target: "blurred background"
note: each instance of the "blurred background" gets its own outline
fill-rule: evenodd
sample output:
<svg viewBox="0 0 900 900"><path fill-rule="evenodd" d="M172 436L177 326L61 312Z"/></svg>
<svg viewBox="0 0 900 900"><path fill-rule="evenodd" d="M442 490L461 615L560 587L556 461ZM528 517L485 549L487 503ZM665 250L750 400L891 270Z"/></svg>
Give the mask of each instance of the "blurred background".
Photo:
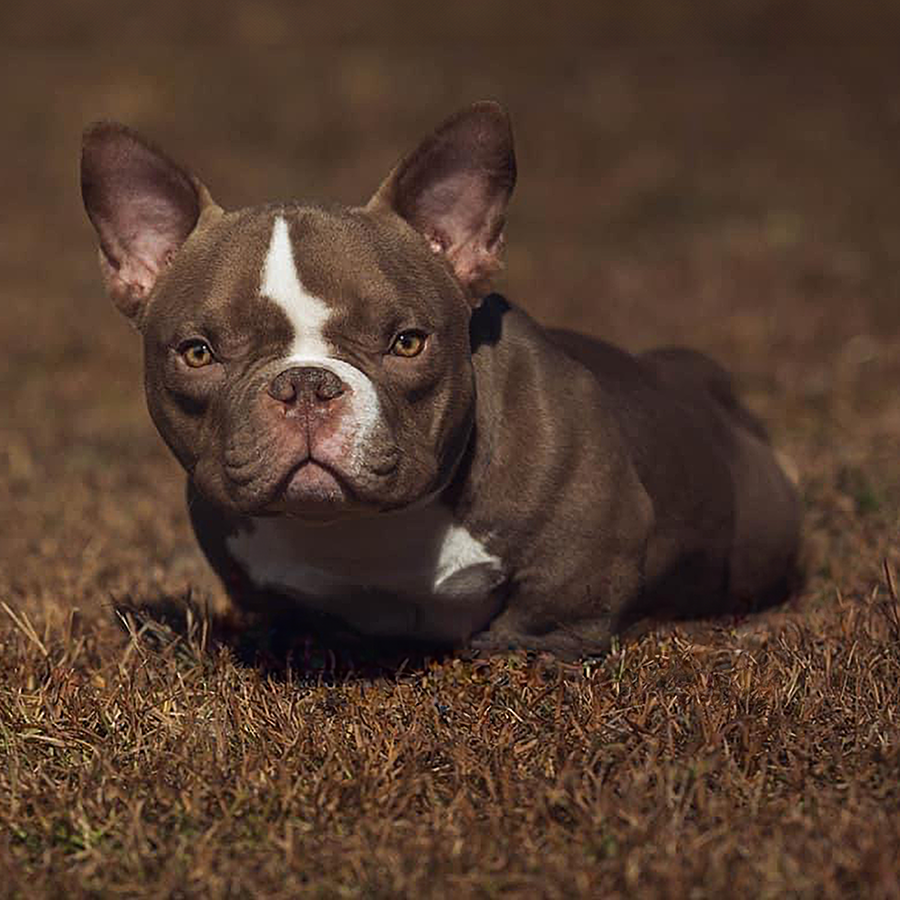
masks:
<svg viewBox="0 0 900 900"><path fill-rule="evenodd" d="M122 593L144 598L195 583L194 557L181 497L183 476L158 439L143 406L140 342L102 294L93 235L82 210L77 176L80 132L94 118L116 118L137 127L198 173L226 208L284 198L364 202L396 159L448 113L474 99L497 98L510 108L517 136L519 183L509 216L507 267L500 289L542 321L577 327L635 349L680 342L707 351L734 370L745 395L801 469L818 576L840 584L879 576L871 552L892 557L900 476L900 3L639 0L631 3L356 4L167 2L133 5L102 2L6 4L0 10L0 446L0 594L26 606L90 605Z"/></svg>

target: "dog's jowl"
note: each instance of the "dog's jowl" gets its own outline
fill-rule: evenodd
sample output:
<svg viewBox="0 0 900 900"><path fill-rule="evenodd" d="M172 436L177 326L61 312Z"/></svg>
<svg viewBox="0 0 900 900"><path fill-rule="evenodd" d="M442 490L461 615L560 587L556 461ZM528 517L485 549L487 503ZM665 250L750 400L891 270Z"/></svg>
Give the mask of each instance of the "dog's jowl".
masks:
<svg viewBox="0 0 900 900"><path fill-rule="evenodd" d="M109 293L144 338L147 404L159 431L188 473L191 515L200 545L238 601L294 610L362 637L392 637L493 650L524 646L570 656L602 650L613 633L648 613L708 613L777 599L792 577L798 548L799 502L759 423L735 398L728 375L711 360L687 350L669 349L636 356L579 334L543 328L489 288L502 254L504 218L517 173L507 114L494 103L478 103L451 117L394 168L366 206L340 209L286 201L229 213L217 205L201 182L128 128L105 122L86 131L82 163L83 200L100 241L100 263Z"/></svg>

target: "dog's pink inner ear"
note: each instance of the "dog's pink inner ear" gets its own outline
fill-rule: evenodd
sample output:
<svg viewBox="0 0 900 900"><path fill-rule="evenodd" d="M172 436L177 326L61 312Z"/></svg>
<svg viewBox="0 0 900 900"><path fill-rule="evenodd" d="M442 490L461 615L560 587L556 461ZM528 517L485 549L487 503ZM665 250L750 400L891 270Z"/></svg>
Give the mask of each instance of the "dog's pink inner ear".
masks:
<svg viewBox="0 0 900 900"><path fill-rule="evenodd" d="M434 250L445 254L466 292L475 303L488 291L491 277L501 266L502 234L506 209L515 184L516 166L512 134L508 116L497 103L483 102L474 104L452 116L396 167L369 204L371 208L387 205L426 237Z"/></svg>
<svg viewBox="0 0 900 900"><path fill-rule="evenodd" d="M201 188L196 180L131 130L116 123L100 123L88 129L84 136L81 171L82 194L86 210L99 238L101 268L110 293L122 312L134 320L138 317L160 273L196 226L201 210Z"/></svg>

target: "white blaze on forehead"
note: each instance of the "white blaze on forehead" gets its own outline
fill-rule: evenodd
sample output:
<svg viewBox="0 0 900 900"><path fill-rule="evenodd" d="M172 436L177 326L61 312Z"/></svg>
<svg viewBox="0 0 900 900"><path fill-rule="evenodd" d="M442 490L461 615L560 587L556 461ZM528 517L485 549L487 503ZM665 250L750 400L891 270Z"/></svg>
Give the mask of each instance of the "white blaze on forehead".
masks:
<svg viewBox="0 0 900 900"><path fill-rule="evenodd" d="M323 336L323 328L330 315L330 310L324 302L308 293L302 285L295 263L288 225L283 216L277 216L275 220L268 250L262 269L260 283L260 293L278 305L284 312L294 330L294 339L289 352L293 356L327 356L330 350Z"/></svg>
<svg viewBox="0 0 900 900"><path fill-rule="evenodd" d="M261 273L260 292L283 310L294 331L293 341L281 363L284 368L308 366L329 369L352 389L351 412L333 438L337 443L346 440L352 448L349 463L358 467L365 460L367 443L381 417L381 409L376 390L370 378L354 365L333 356L323 333L324 326L331 314L329 307L320 299L308 293L302 285L296 265L287 222L282 216L276 216L269 245Z"/></svg>

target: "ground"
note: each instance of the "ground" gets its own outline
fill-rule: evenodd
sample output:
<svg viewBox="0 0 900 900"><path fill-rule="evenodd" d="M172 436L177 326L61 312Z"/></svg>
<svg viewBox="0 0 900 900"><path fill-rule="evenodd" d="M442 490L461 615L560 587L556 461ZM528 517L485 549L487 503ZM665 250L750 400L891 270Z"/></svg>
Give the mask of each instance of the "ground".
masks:
<svg viewBox="0 0 900 900"><path fill-rule="evenodd" d="M900 896L900 613L891 575L900 565L900 68L895 57L900 16L891 4L644 2L619 13L600 4L378 5L160 4L127 8L104 0L88 6L45 3L0 10L0 100L0 510L0 893L15 896L449 896ZM489 96L509 105L518 135L520 183L510 213L505 293L545 322L581 328L636 349L681 342L706 351L734 370L741 390L798 469L805 508L807 583L787 605L752 618L657 626L600 661L573 667L525 656L480 660L347 661L270 624L228 618L193 546L182 499L182 474L154 432L142 400L140 342L103 295L77 185L78 136L87 121L108 116L132 123L196 169L226 207L284 197L361 202L403 151L456 106Z"/></svg>

